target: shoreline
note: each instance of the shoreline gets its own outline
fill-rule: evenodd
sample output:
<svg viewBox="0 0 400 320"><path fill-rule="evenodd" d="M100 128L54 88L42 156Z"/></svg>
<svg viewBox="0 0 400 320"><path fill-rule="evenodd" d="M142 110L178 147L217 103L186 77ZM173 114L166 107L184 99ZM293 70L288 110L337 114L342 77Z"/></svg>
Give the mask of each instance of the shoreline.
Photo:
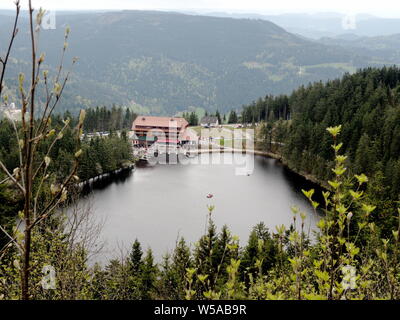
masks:
<svg viewBox="0 0 400 320"><path fill-rule="evenodd" d="M322 182L321 180L310 174L309 174L295 170L289 166L281 154L275 152L258 150L250 150L242 149L244 150L234 149L229 150L222 148L219 149L201 149L197 150L196 154L205 153L214 153L220 152L218 153L231 152L231 153L238 152L248 152L252 154L266 157L274 159L280 162L286 169L312 183L317 185L321 188L327 190L331 190L328 184Z"/></svg>
<svg viewBox="0 0 400 320"><path fill-rule="evenodd" d="M311 182L326 190L329 190L329 186L314 176L310 174L305 174L307 173L297 171L290 167L289 166L285 160L280 154L266 151L254 150L254 154L269 157L278 160L285 168L289 170L293 173L298 175L310 182Z"/></svg>

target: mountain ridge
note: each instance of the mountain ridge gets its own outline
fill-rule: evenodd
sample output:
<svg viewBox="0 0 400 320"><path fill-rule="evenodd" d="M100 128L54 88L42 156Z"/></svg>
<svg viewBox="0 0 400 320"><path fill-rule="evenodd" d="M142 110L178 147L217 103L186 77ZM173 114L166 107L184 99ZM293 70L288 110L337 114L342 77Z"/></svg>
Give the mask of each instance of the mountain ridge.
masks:
<svg viewBox="0 0 400 320"><path fill-rule="evenodd" d="M67 61L78 55L79 61L65 93L62 108L74 110L84 107L116 104L128 106L146 113L163 114L172 114L186 110L191 107L198 107L212 111L226 111L237 108L260 96L287 93L300 86L311 82L332 79L362 67L382 65L384 61L369 61L369 57L341 47L337 48L296 36L273 23L266 20L222 18L168 12L127 10L118 12L103 12L57 15L57 30L43 30L40 40L40 51L46 52L46 63L51 70L56 67L61 50L64 29L68 24L71 28ZM7 79L14 77L23 70L29 58L29 49L25 22L22 18L20 30L13 53L16 62L10 65ZM6 40L4 34L0 34L0 41ZM5 85L13 86L9 79Z"/></svg>

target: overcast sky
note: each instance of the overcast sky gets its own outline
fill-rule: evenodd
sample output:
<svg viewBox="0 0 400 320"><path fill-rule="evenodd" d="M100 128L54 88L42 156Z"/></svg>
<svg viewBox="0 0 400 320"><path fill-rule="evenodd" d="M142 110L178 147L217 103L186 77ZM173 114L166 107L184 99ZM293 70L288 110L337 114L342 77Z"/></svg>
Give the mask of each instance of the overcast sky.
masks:
<svg viewBox="0 0 400 320"><path fill-rule="evenodd" d="M366 13L388 17L400 17L400 0L336 0L332 1L320 0L212 0L32 0L35 8L41 7L51 10L87 10L110 9L117 10L121 9L186 10L213 10L235 12L237 11L250 13L273 13L296 12L339 12L347 14ZM14 0L0 0L0 9L12 9ZM29 0L21 0L24 8Z"/></svg>

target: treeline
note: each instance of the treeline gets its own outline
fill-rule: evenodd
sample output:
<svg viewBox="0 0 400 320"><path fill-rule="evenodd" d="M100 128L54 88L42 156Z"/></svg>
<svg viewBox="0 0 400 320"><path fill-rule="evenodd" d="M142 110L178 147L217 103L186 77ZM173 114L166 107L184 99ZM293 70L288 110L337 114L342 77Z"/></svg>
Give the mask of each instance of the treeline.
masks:
<svg viewBox="0 0 400 320"><path fill-rule="evenodd" d="M244 108L243 115L246 122L270 121L263 128L262 139L281 143L281 151L284 161L293 169L306 175L311 175L322 182L333 175L330 165L332 156L331 139L324 128L342 123L342 151L346 154L350 173L356 174L365 173L370 179L368 194L380 208L381 221L389 221L395 214L395 203L400 200L400 69L396 67L386 67L380 69L368 68L351 75L347 74L343 78L325 83L319 82L305 87L301 87L289 96L268 97Z"/></svg>
<svg viewBox="0 0 400 320"><path fill-rule="evenodd" d="M52 232L41 231L36 234L33 256L35 257L34 270L39 269L44 261L51 264L57 271L57 290L44 290L39 281L32 281L34 285L32 289L33 299L94 299L98 300L157 299L216 299L215 291L223 289L229 281L231 272L237 272L237 281L244 286L230 298L251 299L257 296L243 290L245 284L250 287L249 275L266 274L279 264L283 258L279 250L279 238L261 223L254 227L245 246L240 249L237 237L234 237L225 225L219 233L211 218L208 222L207 233L199 239L198 245L192 250L184 238L180 238L174 250L164 255L161 261L156 262L151 248L144 251L138 239L134 242L128 254L116 259L112 259L103 267L96 265L90 268L87 263L88 252L86 246L69 246L68 236L63 236L57 226L61 222L55 217L47 225ZM6 300L18 295L18 272L14 265L7 268L7 263L12 263L12 259L16 258L16 252L9 252L8 256L0 262L0 292ZM241 261L237 270L229 270L232 261ZM33 280L40 279L41 272L33 272ZM94 237L89 232L85 237ZM44 250L47 245L50 250ZM286 242L289 231L285 237Z"/></svg>
<svg viewBox="0 0 400 320"><path fill-rule="evenodd" d="M281 119L284 120L290 120L291 110L293 106L290 102L290 98L286 95L281 95L276 97L269 95L264 98L260 98L256 101L252 102L250 105L244 106L240 115L240 121L245 124L256 123L263 121L273 121Z"/></svg>
<svg viewBox="0 0 400 320"><path fill-rule="evenodd" d="M82 158L78 170L80 180L87 180L91 178L123 168L125 168L132 164L133 159L132 152L132 146L125 131L123 131L120 136L111 132L110 136L102 137L98 137L91 139L87 138L83 140L82 151L83 149Z"/></svg>
<svg viewBox="0 0 400 320"><path fill-rule="evenodd" d="M128 108L125 108L113 106L111 109L104 107L90 108L86 110L86 116L84 124L84 131L89 133L90 132L99 132L121 130L125 129L129 131L132 127L132 124L137 115Z"/></svg>
<svg viewBox="0 0 400 320"><path fill-rule="evenodd" d="M79 172L82 179L87 179L108 172L118 169L125 163L133 161L130 143L127 136L127 132L123 131L119 134L112 132L113 128L108 126L104 129L111 132L108 136L90 138L83 136L79 143L83 152L80 158ZM57 138L54 146L48 155L51 160L47 170L59 180L67 175L73 162L77 141L74 129L77 123L77 118L71 117L70 123L61 136ZM19 166L19 157L15 132L12 123L8 120L0 120L0 157L9 171L13 172L13 170ZM60 130L65 124L65 118L60 115L56 115L51 118L51 129ZM46 154L45 152L54 139L49 138L47 142L41 144L39 150L44 158Z"/></svg>
<svg viewBox="0 0 400 320"><path fill-rule="evenodd" d="M196 112L192 111L193 112L183 112L182 117L188 122L190 126L197 126L199 123L199 118Z"/></svg>
<svg viewBox="0 0 400 320"><path fill-rule="evenodd" d="M195 126L199 125L202 119L203 118L199 118L198 114L196 112L192 111L193 112L183 112L182 117L188 121L189 125L194 126ZM221 115L221 114L218 110L214 113L210 113L207 111L206 111L204 116L215 116L218 120L220 125L226 122L226 115Z"/></svg>
<svg viewBox="0 0 400 320"><path fill-rule="evenodd" d="M103 270L97 267L94 272L95 284L103 283L101 288L90 288L97 293L96 299L172 299L176 300L193 299L207 299L217 298L209 292L222 288L229 280L229 268L232 259L241 263L237 271L238 281L249 285L249 274L266 273L279 263L278 241L262 222L254 227L245 246L240 248L236 237L232 236L230 231L226 225L219 232L212 220L209 220L207 233L199 239L198 245L194 249L190 248L184 238L180 238L174 250L164 256L160 262L156 263L151 249L143 251L140 243L137 239L133 244L130 253L121 260L115 259L110 261ZM192 283L188 293L188 277L192 277ZM242 295L242 299L252 298L252 295ZM255 266L258 259L259 267Z"/></svg>

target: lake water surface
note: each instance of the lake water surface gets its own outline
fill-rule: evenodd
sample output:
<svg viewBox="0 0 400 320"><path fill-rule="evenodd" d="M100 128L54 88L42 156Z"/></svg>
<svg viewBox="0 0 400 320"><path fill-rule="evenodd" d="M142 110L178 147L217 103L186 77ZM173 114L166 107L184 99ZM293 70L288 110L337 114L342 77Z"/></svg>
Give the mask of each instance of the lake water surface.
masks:
<svg viewBox="0 0 400 320"><path fill-rule="evenodd" d="M90 202L95 217L105 222L100 237L105 243L105 248L95 259L100 262L104 262L118 255L121 248L128 249L137 237L142 244L143 249L151 247L157 259L174 248L178 236L182 236L193 245L204 233L207 214L207 204L216 206L211 216L219 229L225 224L229 227L232 233L240 237L241 245L244 245L253 226L262 221L275 232L275 226L282 224L289 226L293 219L290 207L294 205L307 212L306 229L313 228L320 217L315 215L302 193L301 188L308 189L315 186L283 167L277 160L256 155L254 161L254 172L249 175L235 175L235 166L231 164L161 165L139 167L127 178L122 181L116 181L101 189L95 189L90 196L80 201ZM207 194L212 194L213 198L207 198ZM203 153L202 158L210 156Z"/></svg>

